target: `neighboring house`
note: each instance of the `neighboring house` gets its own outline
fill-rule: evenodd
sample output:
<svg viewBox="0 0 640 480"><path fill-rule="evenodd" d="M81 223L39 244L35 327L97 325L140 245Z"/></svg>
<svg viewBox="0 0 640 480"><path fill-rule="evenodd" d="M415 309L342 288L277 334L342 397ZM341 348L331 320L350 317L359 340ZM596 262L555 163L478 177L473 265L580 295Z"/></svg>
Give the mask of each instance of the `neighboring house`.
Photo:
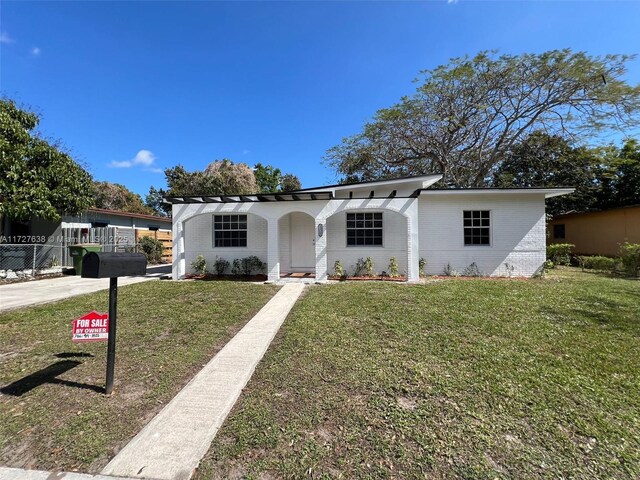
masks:
<svg viewBox="0 0 640 480"><path fill-rule="evenodd" d="M573 213L555 216L548 224L548 233L549 243L569 243L575 245L574 253L584 255L594 255L615 256L619 253L620 245L626 242L633 243L640 243L640 205L619 208L595 212Z"/></svg>
<svg viewBox="0 0 640 480"><path fill-rule="evenodd" d="M170 262L171 248L171 232L172 222L170 218L103 209L93 208L77 216L63 216L59 221L51 221L35 218L23 222L6 220L2 242L0 246L0 270L10 269L15 270L31 269L35 263L38 268L54 263L63 266L71 266L72 262L67 246L79 243L101 243L105 251L118 251L137 244L141 236L154 236L165 243L166 252L165 260Z"/></svg>
<svg viewBox="0 0 640 480"><path fill-rule="evenodd" d="M419 278L419 259L426 258L426 272L439 275L448 263L460 273L474 261L484 274L530 276L538 272L545 260L545 199L573 192L571 188L489 189L426 189L441 179L441 175L426 175L399 179L318 187L283 193L267 194L190 197L170 197L165 200L173 204L173 279L183 278L198 255L203 255L210 266L218 256L227 260L255 255L267 264L268 279L276 282L284 273L307 272L315 274L316 281L325 281L339 259L348 272L359 258L372 257L377 272L388 271L390 257L396 257L401 270L411 282Z"/></svg>

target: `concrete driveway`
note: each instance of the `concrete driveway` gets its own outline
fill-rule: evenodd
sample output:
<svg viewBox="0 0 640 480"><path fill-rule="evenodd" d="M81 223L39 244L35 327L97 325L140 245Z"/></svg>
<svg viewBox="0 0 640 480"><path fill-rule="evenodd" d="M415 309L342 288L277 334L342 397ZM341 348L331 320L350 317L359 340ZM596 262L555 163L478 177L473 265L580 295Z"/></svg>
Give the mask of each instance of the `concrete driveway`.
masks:
<svg viewBox="0 0 640 480"><path fill-rule="evenodd" d="M109 285L109 279L85 279L78 276L64 276L50 279L29 281L0 286L0 312L56 301L83 294L108 289ZM171 273L171 265L149 266L146 276L134 277L123 277L118 280L119 286L154 280Z"/></svg>

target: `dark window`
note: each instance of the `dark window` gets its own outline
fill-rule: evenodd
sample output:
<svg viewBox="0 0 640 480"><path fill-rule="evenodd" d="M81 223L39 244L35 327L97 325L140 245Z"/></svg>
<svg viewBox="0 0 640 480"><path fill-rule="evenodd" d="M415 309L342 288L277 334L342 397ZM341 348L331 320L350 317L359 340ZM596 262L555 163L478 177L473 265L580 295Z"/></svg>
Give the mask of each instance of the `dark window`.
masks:
<svg viewBox="0 0 640 480"><path fill-rule="evenodd" d="M155 226L148 226L149 231L158 231L159 229L159 227Z"/></svg>
<svg viewBox="0 0 640 480"><path fill-rule="evenodd" d="M214 215L214 247L247 247L247 215Z"/></svg>
<svg viewBox="0 0 640 480"><path fill-rule="evenodd" d="M553 225L553 235L554 239L565 239L565 224L557 224Z"/></svg>
<svg viewBox="0 0 640 480"><path fill-rule="evenodd" d="M101 228L108 227L109 224L106 222L91 222L92 228Z"/></svg>
<svg viewBox="0 0 640 480"><path fill-rule="evenodd" d="M381 212L365 212L361 213L346 213L347 246L383 246L383 221Z"/></svg>
<svg viewBox="0 0 640 480"><path fill-rule="evenodd" d="M490 245L490 211L486 210L464 211L463 214L464 236L464 245Z"/></svg>

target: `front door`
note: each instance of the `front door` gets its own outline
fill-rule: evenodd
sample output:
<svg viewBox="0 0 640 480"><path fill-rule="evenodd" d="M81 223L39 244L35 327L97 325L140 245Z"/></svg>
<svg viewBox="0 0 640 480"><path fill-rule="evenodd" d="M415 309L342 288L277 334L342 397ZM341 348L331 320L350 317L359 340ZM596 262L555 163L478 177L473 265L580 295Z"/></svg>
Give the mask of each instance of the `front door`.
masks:
<svg viewBox="0 0 640 480"><path fill-rule="evenodd" d="M300 271L315 272L315 223L312 217L303 213L291 213L290 220L291 244L291 269L294 271Z"/></svg>

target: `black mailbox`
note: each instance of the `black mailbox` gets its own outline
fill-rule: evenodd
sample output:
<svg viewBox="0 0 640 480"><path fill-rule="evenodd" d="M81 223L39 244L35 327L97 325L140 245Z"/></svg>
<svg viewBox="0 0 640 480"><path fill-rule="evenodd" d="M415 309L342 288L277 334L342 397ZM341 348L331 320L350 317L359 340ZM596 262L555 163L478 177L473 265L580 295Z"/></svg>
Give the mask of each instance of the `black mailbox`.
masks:
<svg viewBox="0 0 640 480"><path fill-rule="evenodd" d="M146 275L147 260L144 254L140 253L130 253L90 252L84 256L81 276L85 278L111 278L125 276L131 276Z"/></svg>

